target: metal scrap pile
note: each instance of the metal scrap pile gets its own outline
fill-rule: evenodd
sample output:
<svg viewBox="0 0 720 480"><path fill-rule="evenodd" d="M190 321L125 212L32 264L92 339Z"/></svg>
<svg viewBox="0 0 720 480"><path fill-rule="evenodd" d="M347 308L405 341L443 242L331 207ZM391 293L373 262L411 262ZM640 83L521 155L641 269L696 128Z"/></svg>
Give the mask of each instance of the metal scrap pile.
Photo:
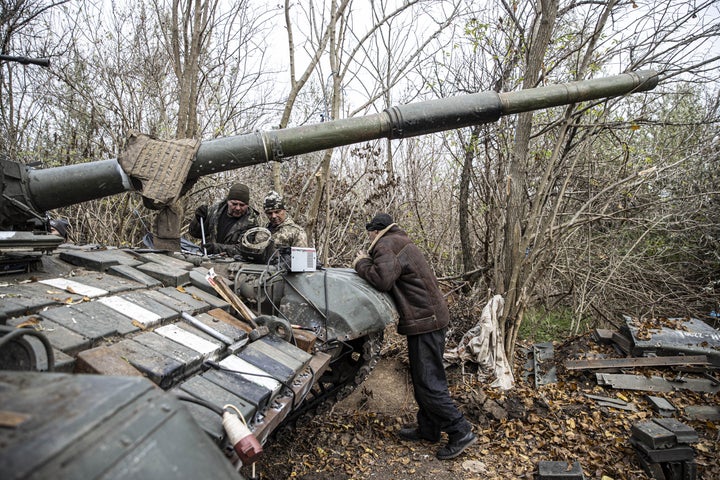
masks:
<svg viewBox="0 0 720 480"><path fill-rule="evenodd" d="M698 440L698 435L692 428L680 422L678 418L688 422L699 421L708 426L720 421L720 381L718 374L720 370L720 332L702 321L695 319L670 319L666 318L643 320L625 317L625 324L617 331L597 329L591 335L597 343L605 346L604 353L582 352L562 363L567 375L578 374L615 393L612 397L585 394L599 406L634 412L645 403L652 409L654 418L633 426L630 442L635 449L639 463L650 478L661 480L680 479L695 479L697 470L693 449L689 444ZM677 405L677 401L692 396L702 399L701 403ZM547 382L547 377L539 368L540 362L535 368L535 375ZM676 434L686 430L692 432L692 442ZM538 353L544 350L534 348Z"/></svg>
<svg viewBox="0 0 720 480"><path fill-rule="evenodd" d="M566 361L564 365L567 370L594 370L597 384L619 389L652 392L669 392L679 390L691 390L697 392L716 393L720 392L720 381L714 373L720 368L720 332L700 320L694 319L659 319L641 320L625 317L626 324L619 331L597 330L592 334L598 343L611 345L622 358L607 358L587 356L582 359ZM635 369L646 368L662 369L661 374L636 374Z"/></svg>

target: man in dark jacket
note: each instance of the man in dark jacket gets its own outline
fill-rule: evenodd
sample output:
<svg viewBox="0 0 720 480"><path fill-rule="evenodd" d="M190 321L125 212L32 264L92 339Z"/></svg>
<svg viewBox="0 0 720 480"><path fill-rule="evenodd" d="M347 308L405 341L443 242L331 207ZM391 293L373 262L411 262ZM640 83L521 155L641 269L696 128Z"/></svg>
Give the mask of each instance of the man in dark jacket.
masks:
<svg viewBox="0 0 720 480"><path fill-rule="evenodd" d="M194 219L190 222L189 232L193 237L202 239L204 230L205 242L203 246L209 254L219 254L224 253L229 256L243 255L241 242L243 234L250 229L259 226L259 213L249 206L250 192L246 185L240 183L232 185L225 200L211 207L204 205L197 208Z"/></svg>
<svg viewBox="0 0 720 480"><path fill-rule="evenodd" d="M443 362L446 329L449 323L449 311L432 269L417 246L413 244L405 232L396 225L388 214L382 213L375 216L366 226L371 243L368 253L359 252L353 266L360 276L381 291L391 292L400 317L397 332L407 336L409 362L415 397L419 408L417 415L417 427L404 428L399 431L400 438L413 441L427 440L434 443L439 441L442 430L448 434L448 443L436 453L440 460L455 458L476 441L471 425L457 408L450 397Z"/></svg>

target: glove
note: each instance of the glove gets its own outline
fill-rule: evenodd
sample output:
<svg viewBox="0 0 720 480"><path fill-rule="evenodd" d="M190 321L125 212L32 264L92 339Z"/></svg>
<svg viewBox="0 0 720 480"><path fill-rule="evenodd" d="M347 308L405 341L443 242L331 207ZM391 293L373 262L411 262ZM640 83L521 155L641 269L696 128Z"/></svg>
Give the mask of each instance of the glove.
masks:
<svg viewBox="0 0 720 480"><path fill-rule="evenodd" d="M363 259L368 258L370 258L366 251L361 250L359 251L358 251L354 260L352 263L352 267L355 268L358 262Z"/></svg>
<svg viewBox="0 0 720 480"><path fill-rule="evenodd" d="M206 243L202 245L202 247L207 253L208 254L218 254L223 252L222 248L220 244L214 243Z"/></svg>
<svg viewBox="0 0 720 480"><path fill-rule="evenodd" d="M201 217L206 224L208 217L208 206L206 205L201 205L196 209L195 213L195 217L199 223Z"/></svg>

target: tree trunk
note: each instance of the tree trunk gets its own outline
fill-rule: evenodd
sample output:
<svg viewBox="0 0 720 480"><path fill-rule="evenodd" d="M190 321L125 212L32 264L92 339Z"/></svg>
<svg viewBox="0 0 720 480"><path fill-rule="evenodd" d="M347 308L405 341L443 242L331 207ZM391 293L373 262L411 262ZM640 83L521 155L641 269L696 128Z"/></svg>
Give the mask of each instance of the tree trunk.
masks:
<svg viewBox="0 0 720 480"><path fill-rule="evenodd" d="M459 186L458 215L461 249L462 262L464 272L472 272L476 267L469 226L471 217L469 210L471 177L473 170L473 162L478 153L476 146L479 140L480 127L477 126L472 129L467 145L465 145L463 163Z"/></svg>
<svg viewBox="0 0 720 480"><path fill-rule="evenodd" d="M529 292L524 287L523 277L526 260L527 238L524 234L524 218L526 211L526 182L530 136L533 116L532 112L519 114L515 139L510 160L507 182L508 193L506 211L506 220L502 255L504 259L498 286L502 287L505 298L505 308L503 312L504 337L506 354L512 363L514 356L514 347L519 327L525 311ZM544 56L550 41L558 9L558 0L539 0L538 8L527 56L527 65L522 88L531 88L536 87L540 77Z"/></svg>

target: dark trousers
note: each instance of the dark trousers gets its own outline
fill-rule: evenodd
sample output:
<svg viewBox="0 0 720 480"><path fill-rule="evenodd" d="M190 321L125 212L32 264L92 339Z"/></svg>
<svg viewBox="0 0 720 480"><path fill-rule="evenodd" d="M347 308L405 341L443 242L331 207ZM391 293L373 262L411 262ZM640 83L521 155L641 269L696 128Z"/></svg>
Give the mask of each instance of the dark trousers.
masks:
<svg viewBox="0 0 720 480"><path fill-rule="evenodd" d="M445 343L445 329L418 335L407 335L409 362L415 398L419 408L417 419L419 431L430 437L439 437L442 431L447 433L450 441L464 436L471 430L471 426L450 398L446 375L443 365L443 355Z"/></svg>

